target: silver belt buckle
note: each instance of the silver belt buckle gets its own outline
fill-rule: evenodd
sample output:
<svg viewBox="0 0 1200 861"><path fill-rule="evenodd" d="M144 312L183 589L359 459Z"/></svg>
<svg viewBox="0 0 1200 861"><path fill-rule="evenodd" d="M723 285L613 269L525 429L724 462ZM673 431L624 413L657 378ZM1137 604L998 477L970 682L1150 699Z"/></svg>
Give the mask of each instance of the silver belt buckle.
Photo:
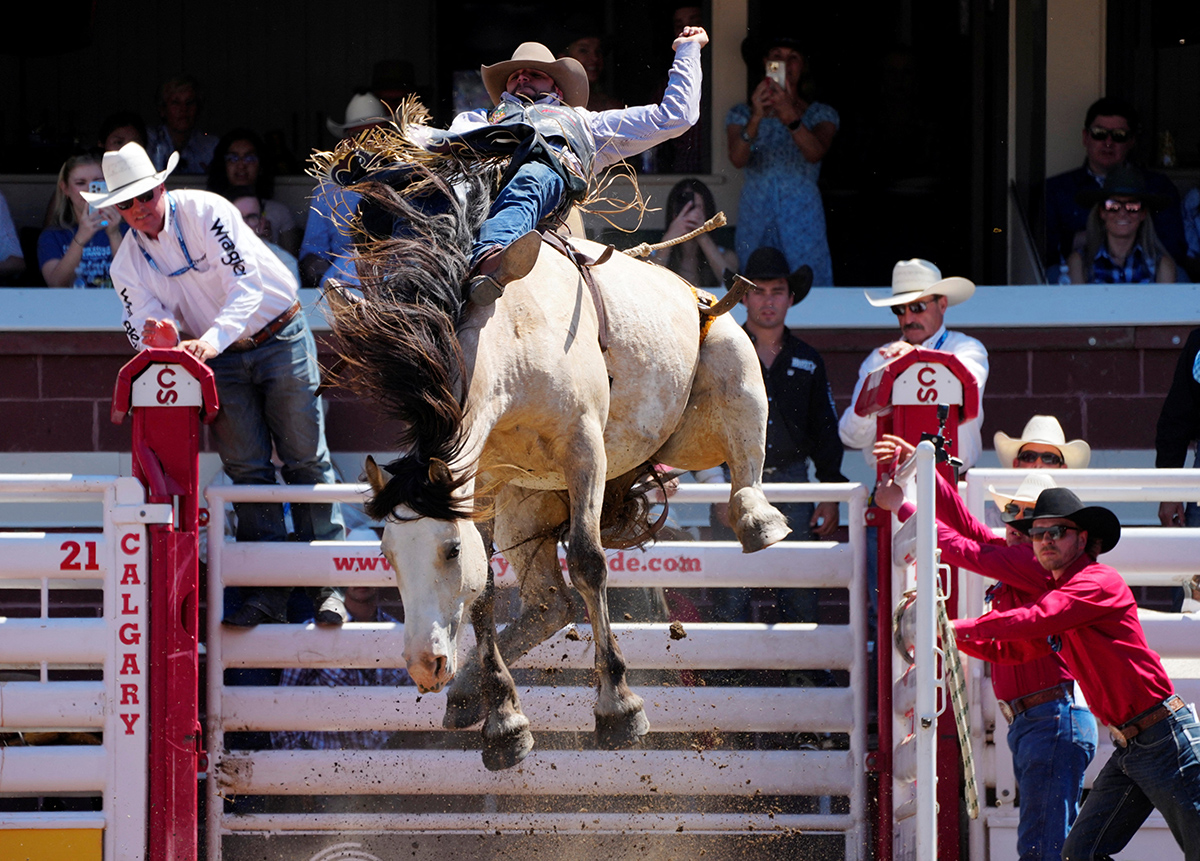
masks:
<svg viewBox="0 0 1200 861"><path fill-rule="evenodd" d="M1014 712L1010 704L1006 701L997 700L997 704L1001 712L1010 726L1015 718Z"/></svg>

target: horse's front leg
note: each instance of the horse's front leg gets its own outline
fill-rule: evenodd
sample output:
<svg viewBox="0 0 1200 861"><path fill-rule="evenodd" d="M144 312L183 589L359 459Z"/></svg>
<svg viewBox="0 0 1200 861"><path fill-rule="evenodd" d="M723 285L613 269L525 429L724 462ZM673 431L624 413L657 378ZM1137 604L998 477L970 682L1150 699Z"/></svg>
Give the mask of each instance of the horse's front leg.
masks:
<svg viewBox="0 0 1200 861"><path fill-rule="evenodd" d="M626 664L611 627L606 593L607 565L600 539L599 521L603 495L606 459L598 430L595 437L596 445L587 457L578 457L571 462L585 467L572 476L568 475L572 514L567 560L571 582L584 598L593 630L595 644L595 663L598 676L598 697L595 709L597 743L601 748L616 749L635 745L650 730L642 698L631 691L626 680Z"/></svg>
<svg viewBox="0 0 1200 861"><path fill-rule="evenodd" d="M486 545L489 549L489 563L485 589L471 605L470 614L477 641L477 664L479 671L477 691L464 691L468 701L476 698L469 694L477 694L487 712L481 732L483 739L482 757L486 768L493 771L509 768L522 761L533 747L534 743L528 720L522 712L514 681L502 658L497 641L494 613L495 601L494 575L490 565L491 543L490 529L485 532ZM446 722L450 720L451 701L448 697Z"/></svg>

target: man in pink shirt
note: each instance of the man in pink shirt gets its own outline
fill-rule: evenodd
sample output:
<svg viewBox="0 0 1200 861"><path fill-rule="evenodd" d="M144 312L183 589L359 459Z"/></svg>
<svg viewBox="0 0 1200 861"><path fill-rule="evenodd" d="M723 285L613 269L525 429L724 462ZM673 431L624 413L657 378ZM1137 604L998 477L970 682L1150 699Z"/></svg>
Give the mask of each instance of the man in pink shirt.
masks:
<svg viewBox="0 0 1200 861"><path fill-rule="evenodd" d="M970 539L942 522L938 526L942 561L996 578L1030 597L1020 606L954 622L957 637L967 651L1024 640L1025 651L1059 653L1080 685L1096 717L1107 725L1117 747L1095 782L1064 845L1063 860L1108 858L1125 847L1152 809L1159 809L1189 861L1200 861L1200 725L1192 711L1175 692L1157 654L1147 646L1130 589L1116 570L1095 560L1119 543L1121 528L1117 517L1105 507L1083 505L1074 493L1064 488L1049 488L1040 494L1030 517L1011 523L1032 538L1032 545L1001 547Z"/></svg>

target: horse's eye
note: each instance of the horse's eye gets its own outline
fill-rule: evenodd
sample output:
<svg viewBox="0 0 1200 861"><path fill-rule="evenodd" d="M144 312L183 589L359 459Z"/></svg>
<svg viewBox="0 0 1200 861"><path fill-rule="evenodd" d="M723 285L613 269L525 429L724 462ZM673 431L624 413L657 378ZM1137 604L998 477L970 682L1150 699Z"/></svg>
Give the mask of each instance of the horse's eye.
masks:
<svg viewBox="0 0 1200 861"><path fill-rule="evenodd" d="M460 553L460 545L456 540L455 542L448 544L446 551L446 559L454 559L458 557Z"/></svg>

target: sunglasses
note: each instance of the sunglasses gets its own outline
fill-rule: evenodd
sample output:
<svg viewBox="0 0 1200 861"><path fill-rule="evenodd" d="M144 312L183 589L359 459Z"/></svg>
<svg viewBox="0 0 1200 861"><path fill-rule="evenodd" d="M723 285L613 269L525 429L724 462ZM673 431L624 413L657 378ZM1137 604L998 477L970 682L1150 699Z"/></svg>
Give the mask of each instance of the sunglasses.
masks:
<svg viewBox="0 0 1200 861"><path fill-rule="evenodd" d="M932 302L928 301L919 301L910 303L890 306L893 313L898 317L903 316L906 312L914 314L922 314Z"/></svg>
<svg viewBox="0 0 1200 861"><path fill-rule="evenodd" d="M1028 534L1033 541L1044 540L1056 541L1066 535L1067 531L1082 531L1077 527L1061 525L1055 525L1050 527L1034 527L1030 529Z"/></svg>
<svg viewBox="0 0 1200 861"><path fill-rule="evenodd" d="M1033 510L1033 506L1023 505L1013 502L1009 502L1004 506L1003 511L1007 516L1026 518L1032 517Z"/></svg>
<svg viewBox="0 0 1200 861"><path fill-rule="evenodd" d="M1133 136L1133 131L1126 129L1110 129L1094 126L1088 129L1089 136L1095 141L1103 141L1111 137L1114 143L1120 144L1129 141Z"/></svg>
<svg viewBox="0 0 1200 861"><path fill-rule="evenodd" d="M1030 464L1036 463L1039 459L1048 466L1056 467L1063 465L1064 459L1058 454L1047 452L1024 451L1018 454L1017 458L1018 462Z"/></svg>
<svg viewBox="0 0 1200 861"><path fill-rule="evenodd" d="M135 202L148 203L152 201L155 195L156 187L135 197L115 204L116 209L123 211L129 210Z"/></svg>
<svg viewBox="0 0 1200 861"><path fill-rule="evenodd" d="M1113 199L1104 200L1103 208L1108 212L1113 213L1117 213L1123 210L1127 213L1132 214L1139 214L1143 209L1144 205L1142 201L1135 200L1127 201L1120 201Z"/></svg>

